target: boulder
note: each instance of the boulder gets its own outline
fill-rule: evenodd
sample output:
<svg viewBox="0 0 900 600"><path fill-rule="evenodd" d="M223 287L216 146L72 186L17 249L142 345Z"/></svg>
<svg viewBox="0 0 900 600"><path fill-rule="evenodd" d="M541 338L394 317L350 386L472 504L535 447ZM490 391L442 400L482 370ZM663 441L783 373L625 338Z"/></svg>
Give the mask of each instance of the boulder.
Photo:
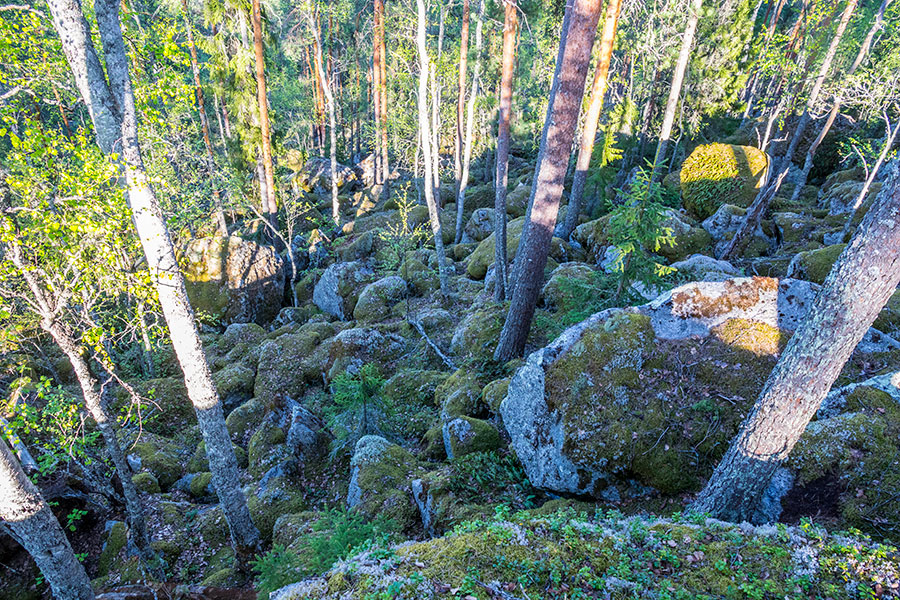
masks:
<svg viewBox="0 0 900 600"><path fill-rule="evenodd" d="M468 258L467 271L470 278L477 280L483 280L490 265L494 262L495 244L494 234L492 232L487 238L483 239L477 247ZM515 255L525 223L525 217L520 217L509 222L507 226L507 257L510 262Z"/></svg>
<svg viewBox="0 0 900 600"><path fill-rule="evenodd" d="M337 329L329 323L313 322L302 326L293 333L285 333L274 339L263 342L259 348L260 357L254 384L254 397L267 402L279 394L296 398L303 394L307 381L321 381L317 362L320 358L315 352L323 341L333 336Z"/></svg>
<svg viewBox="0 0 900 600"><path fill-rule="evenodd" d="M352 314L359 296L365 284L374 279L374 271L362 262L355 261L344 263L337 263L330 266L324 271L315 285L312 298L317 307L325 313L346 321Z"/></svg>
<svg viewBox="0 0 900 600"><path fill-rule="evenodd" d="M807 280L818 284L822 284L846 246L846 244L836 244L818 249L796 253L787 267L786 277Z"/></svg>
<svg viewBox="0 0 900 600"><path fill-rule="evenodd" d="M449 460L473 453L495 450L501 446L500 434L495 427L486 421L469 417L457 417L443 424L442 432L446 455Z"/></svg>
<svg viewBox="0 0 900 600"><path fill-rule="evenodd" d="M328 380L348 370L355 371L365 363L375 363L385 371L390 363L400 357L405 348L405 340L394 333L383 333L375 329L362 327L343 330L325 344L327 348L327 359L322 369Z"/></svg>
<svg viewBox="0 0 900 600"><path fill-rule="evenodd" d="M724 281L739 275L738 269L726 261L715 259L711 257L700 254L695 254L687 258L669 265L678 272L694 280L705 281Z"/></svg>
<svg viewBox="0 0 900 600"><path fill-rule="evenodd" d="M568 311L579 307L575 305L578 298L583 297L583 290L591 289L597 285L598 275L597 271L586 263L568 262L560 265L552 271L549 279L542 289L540 297L545 307L561 311Z"/></svg>
<svg viewBox="0 0 900 600"><path fill-rule="evenodd" d="M314 157L308 159L302 170L298 175L298 183L307 188L314 188L319 187L326 190L330 190L332 183L331 163L330 159L321 157ZM336 171L337 184L339 188L358 181L357 175L352 168L338 163Z"/></svg>
<svg viewBox="0 0 900 600"><path fill-rule="evenodd" d="M347 506L371 518L379 517L393 520L398 529L408 530L415 522L418 511L412 499L410 483L421 471L415 458L409 452L379 436L368 435L361 438L357 443L350 463L351 477L347 494Z"/></svg>
<svg viewBox="0 0 900 600"><path fill-rule="evenodd" d="M725 247L741 226L746 213L746 209L730 204L722 204L713 215L705 219L701 224L702 228L710 234L715 245L715 253L718 254L723 251ZM769 222L763 222L757 227L751 240L743 254L748 257L758 256L769 249L774 243L772 236L766 233L766 229L771 229Z"/></svg>
<svg viewBox="0 0 900 600"><path fill-rule="evenodd" d="M464 233L464 241L481 242L494 232L494 218L495 212L493 208L478 208L472 214L465 226Z"/></svg>
<svg viewBox="0 0 900 600"><path fill-rule="evenodd" d="M195 311L226 324L254 322L260 324L267 323L277 315L281 307L285 283L284 262L274 249L236 236L226 238L220 237L199 238L190 241L183 255L183 261L188 297Z"/></svg>
<svg viewBox="0 0 900 600"><path fill-rule="evenodd" d="M656 252L671 261L677 261L707 249L712 244L712 238L706 230L691 223L689 218L669 208L666 213L666 217L660 225L664 228L669 229L674 239L672 244L663 244Z"/></svg>
<svg viewBox="0 0 900 600"><path fill-rule="evenodd" d="M819 196L819 205L828 207L830 215L840 215L854 212L854 205L865 184L861 181L846 181L829 186L826 193L824 185ZM863 200L863 205L872 201L881 190L882 184L876 181L872 183Z"/></svg>
<svg viewBox="0 0 900 600"><path fill-rule="evenodd" d="M389 276L370 283L364 288L353 311L353 318L362 323L372 323L384 320L390 316L392 307L407 296L408 291L406 281L398 276Z"/></svg>
<svg viewBox="0 0 900 600"><path fill-rule="evenodd" d="M637 308L605 310L567 330L550 345L531 354L512 379L499 409L515 450L533 484L555 492L601 495L605 488L634 477L639 483L669 494L697 490L722 455L746 413L753 404L791 333L800 325L819 288L805 281L756 277L687 284L664 294L651 303ZM871 331L857 352L875 350L873 342L885 337Z"/></svg>
<svg viewBox="0 0 900 600"><path fill-rule="evenodd" d="M685 160L681 169L681 192L684 205L688 212L698 219L704 219L715 213L719 206L724 203L745 207L751 204L759 189L765 182L768 169L768 156L753 146L740 146L715 143L698 146Z"/></svg>
<svg viewBox="0 0 900 600"><path fill-rule="evenodd" d="M489 305L470 311L459 324L454 331L450 346L451 353L464 360L490 360L493 356L504 322L504 314L500 307Z"/></svg>

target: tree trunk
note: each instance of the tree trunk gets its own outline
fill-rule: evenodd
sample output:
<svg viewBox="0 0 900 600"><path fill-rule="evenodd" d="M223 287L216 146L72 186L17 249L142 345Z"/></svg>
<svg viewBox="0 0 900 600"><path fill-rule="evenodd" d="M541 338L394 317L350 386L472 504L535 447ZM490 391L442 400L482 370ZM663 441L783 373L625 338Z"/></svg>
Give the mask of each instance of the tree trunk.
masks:
<svg viewBox="0 0 900 600"><path fill-rule="evenodd" d="M436 66L435 62L431 62L430 66L431 76L431 106L432 158L433 184L436 204L440 210L442 206L440 187L441 185L440 170L440 87L437 78Z"/></svg>
<svg viewBox="0 0 900 600"><path fill-rule="evenodd" d="M314 38L314 47L318 77L321 81L329 117L330 129L330 157L331 179L332 209L332 218L336 226L340 225L340 209L338 197L336 139L336 122L334 97L331 87L331 82L326 76L322 68L322 50L320 36L316 21L312 13L308 13L309 24Z"/></svg>
<svg viewBox="0 0 900 600"><path fill-rule="evenodd" d="M504 20L501 75L496 159L494 232L495 238L495 286L494 297L497 302L505 302L507 293L507 257L506 253L507 229L506 201L508 181L508 166L510 139L510 118L512 102L518 20L516 0L507 0L504 4Z"/></svg>
<svg viewBox="0 0 900 600"><path fill-rule="evenodd" d="M898 131L900 131L900 119L897 121L892 129L887 113L885 113L886 133L886 139L882 150L878 158L869 173L864 184L856 198L853 205L853 211L844 225L842 239L846 239L848 233L849 233L856 216L862 205L874 180L879 172L880 168L894 144Z"/></svg>
<svg viewBox="0 0 900 600"><path fill-rule="evenodd" d="M900 283L900 184L896 160L877 201L830 272L801 326L791 338L755 405L706 487L694 502L693 509L699 512L709 512L713 517L737 522L752 519L762 497L776 469L785 461L855 348Z"/></svg>
<svg viewBox="0 0 900 600"><path fill-rule="evenodd" d="M585 116L580 147L565 221L558 236L567 240L576 226L582 202L583 194L598 127L599 118L603 107L612 53L622 0L609 0L601 36L600 53L591 92L589 107Z"/></svg>
<svg viewBox="0 0 900 600"><path fill-rule="evenodd" d="M817 137L807 152L801 176L793 192L791 201L795 203L799 196L811 170L815 153L832 126L840 110L842 102L841 97L836 95L831 111ZM884 12L892 0L883 0L871 27L846 75L849 76L853 75L865 59L871 46L874 35L882 28Z"/></svg>
<svg viewBox="0 0 900 600"><path fill-rule="evenodd" d="M192 27L187 0L182 0L182 7L189 50L192 71L195 87L195 92L203 138L207 149L211 169L215 162L214 154L209 131L209 122L205 107L203 91L200 76L198 57L193 35ZM224 237L228 236L227 224L219 190L213 187L213 195L216 221L219 234Z"/></svg>
<svg viewBox="0 0 900 600"><path fill-rule="evenodd" d="M380 96L379 108L380 112L381 160L383 191L384 196L388 193L388 185L390 173L388 149L387 114L386 58L384 11L384 0L374 0L374 6L377 17L376 43L379 48L380 60L378 66L380 70L379 77L379 84L377 92Z"/></svg>
<svg viewBox="0 0 900 600"><path fill-rule="evenodd" d="M251 14L255 60L255 68L261 135L262 160L265 172L266 186L266 207L270 221L274 226L277 219L277 204L276 200L270 126L267 95L264 52L262 36L261 11L260 0L251 0Z"/></svg>
<svg viewBox="0 0 900 600"><path fill-rule="evenodd" d="M586 77L601 10L601 0L575 0L567 9L565 37L551 88L545 126L532 194L533 198L517 256L517 275L510 306L495 354L495 361L504 362L522 355L539 293L543 282L543 274L557 217L568 159L570 154L583 97Z"/></svg>
<svg viewBox="0 0 900 600"><path fill-rule="evenodd" d="M66 536L55 517L35 486L26 475L0 435L0 521L5 522L16 539L33 558L56 598L62 600L93 600L95 596L85 570L76 557Z"/></svg>
<svg viewBox="0 0 900 600"><path fill-rule="evenodd" d="M239 560L243 561L251 557L258 547L259 534L251 519L240 485L239 471L226 426L221 404L205 357L171 239L151 185L144 171L137 135L137 118L118 12L118 3L114 0L97 0L95 9L109 76L108 85L89 36L80 36L72 32L89 32L78 0L53 0L49 3L72 73L85 74L84 78L75 77L80 92L91 114L103 115L104 110L114 107L121 118L110 120L101 118L94 122L98 143L105 153L119 155L128 191L127 197L133 218L167 323L175 352L184 373L187 390L196 412L207 450L214 484L228 522Z"/></svg>
<svg viewBox="0 0 900 600"><path fill-rule="evenodd" d="M428 92L429 60L426 41L426 11L424 0L417 0L417 34L416 38L420 72L418 79L418 116L422 150L424 161L424 190L439 266L439 278L441 293L445 299L449 297L449 285L446 261L442 237L441 225L434 192L432 163L431 135L428 106Z"/></svg>
<svg viewBox="0 0 900 600"><path fill-rule="evenodd" d="M462 171L458 186L456 207L457 211L455 238L455 243L460 243L462 237L464 222L463 224L465 193L468 182L470 170L475 112L475 105L480 84L481 58L483 43L482 36L485 4L485 0L479 0L479 6L476 23L476 54L471 89L467 109Z"/></svg>
<svg viewBox="0 0 900 600"><path fill-rule="evenodd" d="M461 29L460 36L459 79L458 87L457 110L456 129L454 151L454 165L455 193L458 194L462 175L462 163L465 105L465 89L467 69L469 30L469 0L463 0Z"/></svg>
<svg viewBox="0 0 900 600"><path fill-rule="evenodd" d="M374 117L374 147L373 151L374 161L374 182L378 184L382 183L381 152L380 120L381 116L380 102L381 98L380 89L380 47L377 41L378 22L378 12L375 13L373 28L375 33L373 39L372 88L372 101Z"/></svg>
<svg viewBox="0 0 900 600"><path fill-rule="evenodd" d="M683 82L691 54L691 49L696 31L702 5L702 0L691 0L691 7L672 81L669 96L666 104L660 136L653 164L652 181L658 181L661 177L663 166L667 152Z"/></svg>
<svg viewBox="0 0 900 600"><path fill-rule="evenodd" d="M858 0L848 0L837 29L815 80L805 107L786 153L781 160L770 166L769 183L760 190L750 207L740 227L719 258L727 261L742 250L742 245L756 229L772 198L777 194L784 179L790 168L793 156L810 120L810 111L816 102L840 42L855 8Z"/></svg>

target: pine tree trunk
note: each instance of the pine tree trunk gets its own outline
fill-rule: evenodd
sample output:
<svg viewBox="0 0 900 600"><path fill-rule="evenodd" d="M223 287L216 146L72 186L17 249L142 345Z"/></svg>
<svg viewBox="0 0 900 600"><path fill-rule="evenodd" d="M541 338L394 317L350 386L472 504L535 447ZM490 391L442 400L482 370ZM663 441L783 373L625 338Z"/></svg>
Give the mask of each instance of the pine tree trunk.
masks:
<svg viewBox="0 0 900 600"><path fill-rule="evenodd" d="M16 539L31 555L56 598L62 600L93 600L95 596L85 570L76 557L66 536L55 517L35 486L26 475L0 435L0 521L4 521Z"/></svg>
<svg viewBox="0 0 900 600"><path fill-rule="evenodd" d="M377 17L376 44L378 44L380 60L378 66L380 70L379 77L379 84L377 92L380 96L379 106L380 112L381 160L383 191L383 195L387 195L390 175L388 148L387 113L386 57L384 10L384 0L374 0L374 6Z"/></svg>
<svg viewBox="0 0 900 600"><path fill-rule="evenodd" d="M101 118L94 122L98 142L105 153L115 153L120 159L128 192L127 197L149 270L153 277L175 352L184 373L186 388L196 412L207 450L213 481L225 513L239 560L248 559L258 546L259 534L251 519L240 485L239 471L226 426L221 404L208 366L185 289L184 278L178 267L172 242L153 190L145 174L137 134L137 118L118 12L118 3L114 0L97 0L95 9L109 76L108 85L89 36L73 35L73 31L89 31L77 0L52 0L49 4L72 72L88 75L80 80L76 77L80 92L91 113L100 115L110 107L115 107L122 118L111 121Z"/></svg>
<svg viewBox="0 0 900 600"><path fill-rule="evenodd" d="M830 272L801 326L791 338L754 407L704 490L695 501L693 509L727 521L751 520L775 471L786 459L854 350L900 282L900 184L896 160L877 201Z"/></svg>
<svg viewBox="0 0 900 600"><path fill-rule="evenodd" d="M495 234L495 284L494 299L498 302L505 302L507 293L507 257L506 253L507 231L506 199L507 195L510 136L510 123L515 65L516 41L518 26L518 9L515 0L507 0L504 4L504 19L498 129L496 159L494 236Z"/></svg>
<svg viewBox="0 0 900 600"><path fill-rule="evenodd" d="M418 79L418 98L417 102L419 126L424 164L424 190L439 266L439 278L441 293L445 299L449 297L449 285L446 261L442 237L441 225L436 200L434 196L433 171L431 167L433 163L431 144L431 137L428 100L429 59L426 40L426 11L424 0L417 0L417 33L416 38L420 72Z"/></svg>
<svg viewBox="0 0 900 600"><path fill-rule="evenodd" d="M275 190L274 173L266 83L264 49L263 45L260 0L251 0L251 16L255 57L255 67L261 136L262 159L265 172L266 188L266 207L271 224L275 226L277 218L277 206Z"/></svg>
<svg viewBox="0 0 900 600"><path fill-rule="evenodd" d="M195 92L201 126L202 135L205 143L210 161L210 167L215 164L214 154L209 131L209 123L204 101L204 96L200 76L198 57L193 35L192 27L187 0L182 0L182 6L192 71L195 87ZM223 238L228 236L227 224L219 190L214 187L213 194L216 222L219 233Z"/></svg>
<svg viewBox="0 0 900 600"><path fill-rule="evenodd" d="M509 309L495 354L495 361L504 362L522 355L543 280L543 275L557 218L564 180L583 97L586 77L601 10L601 0L575 0L567 9L567 25L559 60L551 89L544 133L533 189L531 207L517 255L516 278Z"/></svg>
<svg viewBox="0 0 900 600"><path fill-rule="evenodd" d="M684 79L691 53L691 49L696 31L702 6L702 0L691 0L691 7L672 81L669 96L666 104L660 136L653 164L653 169L651 180L657 181L661 178L675 117Z"/></svg>
<svg viewBox="0 0 900 600"><path fill-rule="evenodd" d="M377 20L378 16L376 11L375 18L375 22L373 26L375 33L373 43L372 84L372 101L374 117L374 148L373 152L374 160L374 182L378 184L382 183L382 178L381 160L382 156L381 149L380 121L381 115L380 103L381 99L380 88L380 49L377 39L377 33L378 27Z"/></svg>
<svg viewBox="0 0 900 600"><path fill-rule="evenodd" d="M332 218L336 226L340 224L340 209L338 197L336 139L336 121L334 96L331 87L331 82L326 76L322 68L322 49L320 36L317 25L312 13L308 13L310 27L313 34L318 78L322 83L322 87L329 116L330 130L330 157L331 179L332 211Z"/></svg>
<svg viewBox="0 0 900 600"><path fill-rule="evenodd" d="M454 242L458 244L462 240L465 197L470 171L475 113L475 105L480 84L481 62L481 57L483 45L483 25L485 4L484 0L479 0L479 6L476 23L476 56L470 95L468 100L463 154L462 171L459 182L456 206L457 212L455 236Z"/></svg>
<svg viewBox="0 0 900 600"><path fill-rule="evenodd" d="M558 235L563 239L568 239L576 225L580 211L586 182L599 122L604 102L612 53L622 0L609 0L600 42L600 53L591 92L589 107L585 116L580 147L565 221Z"/></svg>
<svg viewBox="0 0 900 600"><path fill-rule="evenodd" d="M465 105L465 89L467 69L469 31L469 19L470 15L469 0L463 0L460 39L459 76L457 106L457 113L454 152L454 166L455 192L458 196L462 174L462 163Z"/></svg>

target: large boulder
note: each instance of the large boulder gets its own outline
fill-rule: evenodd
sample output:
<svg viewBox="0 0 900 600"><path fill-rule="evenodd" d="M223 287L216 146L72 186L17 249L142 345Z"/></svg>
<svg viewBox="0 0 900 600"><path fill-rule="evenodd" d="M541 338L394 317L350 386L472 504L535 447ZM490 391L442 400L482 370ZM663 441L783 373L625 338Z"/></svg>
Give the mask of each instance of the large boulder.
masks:
<svg viewBox="0 0 900 600"><path fill-rule="evenodd" d="M295 398L299 397L304 391L307 383L311 381L321 381L317 360L317 351L324 340L331 338L336 332L335 326L329 323L311 322L300 327L294 332L287 332L273 339L264 341L259 348L259 362L254 383L254 397L266 402L280 394Z"/></svg>
<svg viewBox="0 0 900 600"><path fill-rule="evenodd" d="M669 208L661 226L671 231L673 241L672 245L665 244L661 245L657 253L672 261L678 261L691 255L707 249L712 244L712 238L706 230L692 223L691 219Z"/></svg>
<svg viewBox="0 0 900 600"><path fill-rule="evenodd" d="M348 320L352 314L360 294L365 285L374 279L374 271L362 262L354 261L337 263L330 266L324 271L315 286L313 293L313 301L320 310L341 320Z"/></svg>
<svg viewBox="0 0 900 600"><path fill-rule="evenodd" d="M700 282L683 285L638 308L606 310L567 330L550 345L531 354L512 379L499 409L515 450L533 485L557 492L601 495L607 487L630 479L668 494L697 490L725 450L760 391L788 338L799 327L819 288L806 281L740 277L722 282ZM873 329L857 352L891 347Z"/></svg>
<svg viewBox="0 0 900 600"><path fill-rule="evenodd" d="M200 238L189 241L183 256L183 263L189 300L197 312L226 324L254 322L264 324L276 317L281 307L285 283L284 262L274 249L236 236Z"/></svg>
<svg viewBox="0 0 900 600"><path fill-rule="evenodd" d="M347 494L347 505L370 518L379 517L393 521L398 529L408 530L416 520L418 512L412 498L411 481L422 472L415 457L404 449L379 436L367 435L358 440L350 465L351 477Z"/></svg>
<svg viewBox="0 0 900 600"><path fill-rule="evenodd" d="M681 190L684 206L695 218L704 219L715 213L719 206L724 203L745 207L751 204L759 189L764 184L768 168L768 159L766 154L754 147L715 143L698 146L681 165Z"/></svg>
<svg viewBox="0 0 900 600"><path fill-rule="evenodd" d="M318 187L330 190L332 180L331 163L330 159L321 157L315 157L308 159L301 172L297 174L298 183L303 186L310 189ZM357 182L359 179L353 169L345 165L338 163L336 171L336 180L339 188L343 187L348 184Z"/></svg>
<svg viewBox="0 0 900 600"><path fill-rule="evenodd" d="M480 242L493 233L494 229L494 218L495 212L493 208L477 208L472 214L465 226L464 233L464 241Z"/></svg>
<svg viewBox="0 0 900 600"><path fill-rule="evenodd" d="M786 276L791 278L804 279L818 284L822 284L846 246L845 244L836 244L814 250L799 252L794 256L788 266Z"/></svg>
<svg viewBox="0 0 900 600"><path fill-rule="evenodd" d="M390 316L392 308L407 296L408 290L406 281L398 276L388 276L367 285L363 290L354 309L353 318L363 323L374 323L385 319Z"/></svg>

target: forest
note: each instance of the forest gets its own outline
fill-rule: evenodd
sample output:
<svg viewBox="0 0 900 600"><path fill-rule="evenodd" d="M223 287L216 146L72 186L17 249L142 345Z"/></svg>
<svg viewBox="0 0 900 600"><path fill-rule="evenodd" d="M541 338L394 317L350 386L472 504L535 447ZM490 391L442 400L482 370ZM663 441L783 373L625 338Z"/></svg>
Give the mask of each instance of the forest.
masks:
<svg viewBox="0 0 900 600"><path fill-rule="evenodd" d="M889 0L70 0L8 0L0 5L0 600L524 600L857 599L900 598L900 3Z"/></svg>

